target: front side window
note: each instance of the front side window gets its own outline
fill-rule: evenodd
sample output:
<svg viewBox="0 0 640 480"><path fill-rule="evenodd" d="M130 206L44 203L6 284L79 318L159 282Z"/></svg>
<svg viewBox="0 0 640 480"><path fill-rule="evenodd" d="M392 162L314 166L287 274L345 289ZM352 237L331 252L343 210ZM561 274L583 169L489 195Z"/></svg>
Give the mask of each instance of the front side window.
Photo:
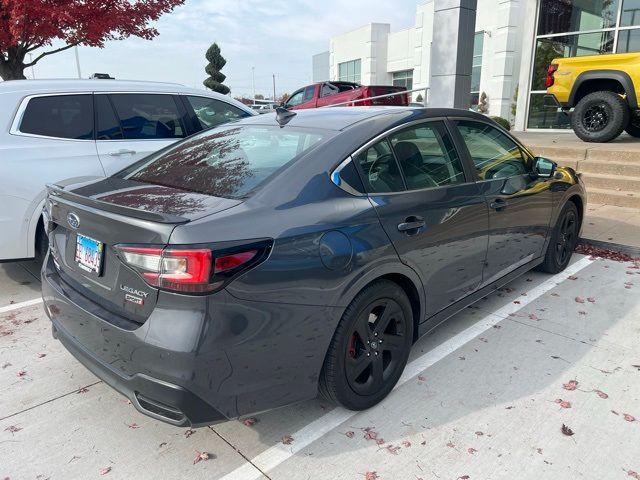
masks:
<svg viewBox="0 0 640 480"><path fill-rule="evenodd" d="M442 122L431 122L404 130L390 136L390 141L405 178L408 190L428 188L465 182L465 178L461 162Z"/></svg>
<svg viewBox="0 0 640 480"><path fill-rule="evenodd" d="M354 157L363 174L365 190L369 193L386 193L404 191L405 185L397 163L387 140L383 140L362 151Z"/></svg>
<svg viewBox="0 0 640 480"><path fill-rule="evenodd" d="M310 86L305 88L304 93L303 102L311 101L314 97L315 91L315 86Z"/></svg>
<svg viewBox="0 0 640 480"><path fill-rule="evenodd" d="M59 95L30 98L25 110L18 130L23 133L66 139L75 139L80 140L93 139L94 113L92 95L88 94L80 95Z"/></svg>
<svg viewBox="0 0 640 480"><path fill-rule="evenodd" d="M124 139L130 140L137 139L162 139L181 138L185 136L185 131L182 116L172 95L158 94L141 94L112 94L110 97L120 122Z"/></svg>
<svg viewBox="0 0 640 480"><path fill-rule="evenodd" d="M97 140L119 140L123 139L122 129L107 95L101 94L95 94L96 116Z"/></svg>
<svg viewBox="0 0 640 480"><path fill-rule="evenodd" d="M186 96L187 99L194 111L202 129L208 128L237 119L249 116L250 114L234 106L222 101L208 97L192 96Z"/></svg>
<svg viewBox="0 0 640 480"><path fill-rule="evenodd" d="M455 122L463 138L473 162L479 178L485 180L510 177L528 173L531 169L529 157L525 156L517 144L505 134L493 126L481 122L461 120Z"/></svg>
<svg viewBox="0 0 640 480"><path fill-rule="evenodd" d="M146 183L157 184L187 191L228 198L239 198L245 196L282 167L322 141L329 134L322 130L299 129L261 126L227 126L208 131L179 143L177 146L155 156L145 158L115 175L119 178L124 178Z"/></svg>

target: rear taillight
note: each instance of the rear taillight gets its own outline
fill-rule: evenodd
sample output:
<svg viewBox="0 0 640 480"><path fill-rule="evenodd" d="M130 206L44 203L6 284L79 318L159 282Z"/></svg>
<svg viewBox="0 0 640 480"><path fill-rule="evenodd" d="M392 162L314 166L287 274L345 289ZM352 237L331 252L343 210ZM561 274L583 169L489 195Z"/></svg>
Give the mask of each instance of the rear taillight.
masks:
<svg viewBox="0 0 640 480"><path fill-rule="evenodd" d="M116 252L123 262L137 271L147 283L158 288L185 293L204 293L211 292L221 289L238 275L255 266L265 259L269 252L271 246L271 242L263 242L243 247L236 247L231 250L227 249L218 253L210 249L198 248L119 245L115 246Z"/></svg>
<svg viewBox="0 0 640 480"><path fill-rule="evenodd" d="M546 88L549 88L554 85L554 74L558 69L558 64L550 64L547 70L547 74L545 84L546 84Z"/></svg>

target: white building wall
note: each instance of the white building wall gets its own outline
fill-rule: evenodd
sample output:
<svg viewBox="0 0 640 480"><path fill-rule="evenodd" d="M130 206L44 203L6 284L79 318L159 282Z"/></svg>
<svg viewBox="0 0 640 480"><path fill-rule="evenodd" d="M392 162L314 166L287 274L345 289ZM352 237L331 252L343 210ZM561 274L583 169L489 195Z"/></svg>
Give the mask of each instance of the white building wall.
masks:
<svg viewBox="0 0 640 480"><path fill-rule="evenodd" d="M424 0L416 6L415 23L410 27L390 34L390 24L373 23L332 38L330 42L330 66L329 79L338 80L338 64L361 58L361 80L362 84L392 84L392 72L413 69L413 88L428 88L430 73L430 59L434 10L433 0ZM480 91L486 93L488 98L489 114L504 117L514 122L511 113L512 98L519 80L523 39L523 31L532 28L535 18L527 18L532 14L529 4L533 4L534 16L536 0L478 0L475 32L484 31L482 66ZM415 92L413 96L414 100L420 92Z"/></svg>

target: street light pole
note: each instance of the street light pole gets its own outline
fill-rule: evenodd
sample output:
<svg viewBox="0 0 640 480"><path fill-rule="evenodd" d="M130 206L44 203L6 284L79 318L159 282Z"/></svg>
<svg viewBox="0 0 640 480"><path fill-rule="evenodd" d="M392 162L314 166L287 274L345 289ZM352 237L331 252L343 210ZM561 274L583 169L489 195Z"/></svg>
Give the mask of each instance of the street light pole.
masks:
<svg viewBox="0 0 640 480"><path fill-rule="evenodd" d="M255 68L256 67L252 66L252 80L253 98L253 103L255 106L256 101L255 82Z"/></svg>
<svg viewBox="0 0 640 480"><path fill-rule="evenodd" d="M82 78L81 75L80 63L78 49L77 44L74 48L75 52L75 57L76 63L78 80Z"/></svg>
<svg viewBox="0 0 640 480"><path fill-rule="evenodd" d="M276 93L275 78L275 74L273 74L273 98L274 104L276 101Z"/></svg>
<svg viewBox="0 0 640 480"><path fill-rule="evenodd" d="M34 65L33 64L31 65L32 79L35 79ZM33 63L32 53L30 52L28 53L29 57L29 62L32 63Z"/></svg>

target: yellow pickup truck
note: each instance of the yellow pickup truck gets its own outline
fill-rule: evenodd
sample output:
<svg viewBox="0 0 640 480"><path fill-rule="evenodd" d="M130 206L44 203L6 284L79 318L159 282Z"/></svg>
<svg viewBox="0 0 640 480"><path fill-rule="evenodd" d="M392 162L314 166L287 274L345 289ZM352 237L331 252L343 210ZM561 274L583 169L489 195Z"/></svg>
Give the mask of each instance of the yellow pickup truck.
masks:
<svg viewBox="0 0 640 480"><path fill-rule="evenodd" d="M554 59L548 68L546 79L547 95L544 103L560 107L567 112L573 109L570 114L571 126L578 137L587 142L607 142L616 138L624 131L635 137L640 137L640 120L638 100L640 89L640 53L622 53Z"/></svg>

